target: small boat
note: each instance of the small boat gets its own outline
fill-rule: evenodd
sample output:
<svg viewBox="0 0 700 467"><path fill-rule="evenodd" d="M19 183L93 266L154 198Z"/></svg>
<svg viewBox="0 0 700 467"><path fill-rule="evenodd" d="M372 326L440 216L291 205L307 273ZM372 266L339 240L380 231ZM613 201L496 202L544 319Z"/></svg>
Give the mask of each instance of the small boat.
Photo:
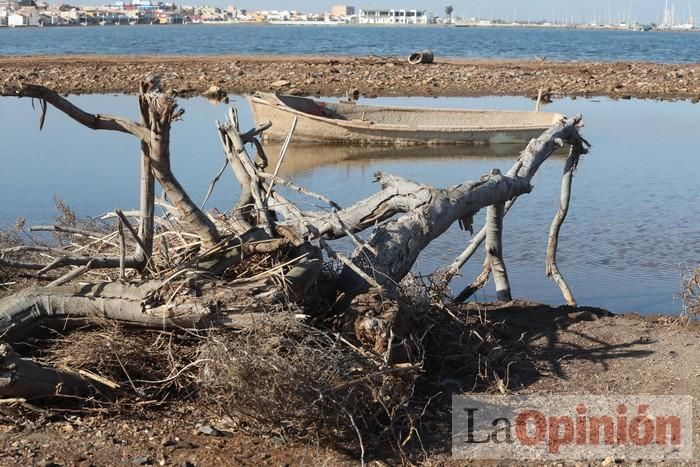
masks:
<svg viewBox="0 0 700 467"><path fill-rule="evenodd" d="M293 139L300 142L376 144L486 144L526 142L540 134L563 118L561 114L544 112L415 108L407 108L363 105L350 102L329 103L306 98L268 93L256 93L248 98L257 126L270 122L274 125L264 133L265 140L281 142L286 136L296 115L297 123Z"/></svg>

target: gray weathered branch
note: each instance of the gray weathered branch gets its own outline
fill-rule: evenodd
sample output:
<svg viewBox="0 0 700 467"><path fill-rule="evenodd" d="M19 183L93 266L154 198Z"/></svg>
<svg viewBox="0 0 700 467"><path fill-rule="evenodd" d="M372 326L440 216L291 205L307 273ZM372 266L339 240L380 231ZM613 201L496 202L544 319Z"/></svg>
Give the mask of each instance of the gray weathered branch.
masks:
<svg viewBox="0 0 700 467"><path fill-rule="evenodd" d="M564 142L572 143L580 139L577 129L582 117L578 116L563 120L532 141L520 155L517 162L505 176L486 176L475 182L467 182L442 190L427 188L420 190L421 198L414 201L414 207L406 214L377 228L368 242L380 253L376 255L356 251L352 259L390 290L409 272L419 254L431 241L449 228L455 221L472 216L484 207L499 203L503 203L531 190L530 181L544 161ZM353 295L367 290L367 284L349 268L345 268L340 277L347 294Z"/></svg>
<svg viewBox="0 0 700 467"><path fill-rule="evenodd" d="M561 227L567 216L570 202L573 174L578 164L579 159L581 155L586 153L586 149L583 146L583 142L572 145L569 156L566 161L562 179L560 198L560 204L551 226L548 239L548 243L546 255L546 276L552 278L559 287L568 305L572 306L576 306L576 301L570 288L560 272L556 262L556 257L558 242L558 238Z"/></svg>
<svg viewBox="0 0 700 467"><path fill-rule="evenodd" d="M18 86L7 86L1 89L1 95L7 97L27 97L39 99L50 104L74 120L83 125L94 130L108 130L131 134L141 139L146 139L148 136L148 130L144 127L133 121L119 117L99 114L92 114L84 111L56 92L43 86L28 84L22 84ZM47 109L43 109L42 120L42 127L46 110Z"/></svg>
<svg viewBox="0 0 700 467"><path fill-rule="evenodd" d="M502 245L503 215L504 217L504 203L500 202L490 206L487 208L486 223L486 253L488 262L493 273L494 282L496 287L497 301L509 301L512 299L507 272L503 258ZM493 172L492 175L498 175Z"/></svg>
<svg viewBox="0 0 700 467"><path fill-rule="evenodd" d="M145 266L150 261L153 251L155 208L155 182L150 155L150 148L148 143L142 140L140 146L140 194L139 199L140 203L139 232L138 232L142 242L137 249L136 256L143 259ZM147 80L141 82L140 88L141 90L139 97L140 124L146 128L150 128L151 125L146 94L149 84Z"/></svg>
<svg viewBox="0 0 700 467"><path fill-rule="evenodd" d="M9 344L2 342L0 346L0 397L5 398L20 397L27 400L58 396L83 396L89 393L90 384L84 379L77 375L43 366L28 359L22 358L15 352Z"/></svg>
<svg viewBox="0 0 700 467"><path fill-rule="evenodd" d="M204 247L209 248L215 245L220 239L218 231L214 224L199 208L192 200L172 172L170 158L170 137L171 123L180 118L183 110L178 110L174 97L161 93L153 93L147 95L150 124L150 136L147 141L149 146L149 153L153 174L178 212L179 220L190 226L201 239Z"/></svg>

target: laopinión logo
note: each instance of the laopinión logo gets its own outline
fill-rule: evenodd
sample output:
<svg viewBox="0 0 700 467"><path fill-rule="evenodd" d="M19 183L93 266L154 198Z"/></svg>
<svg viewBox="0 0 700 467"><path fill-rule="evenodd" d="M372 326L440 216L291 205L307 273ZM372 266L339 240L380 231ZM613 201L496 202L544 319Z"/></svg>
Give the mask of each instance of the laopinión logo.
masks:
<svg viewBox="0 0 700 467"><path fill-rule="evenodd" d="M548 396L452 396L453 456L459 458L482 459L507 459L588 460L603 459L611 456L631 460L692 460L692 396L644 396L640 395L592 396Z"/></svg>

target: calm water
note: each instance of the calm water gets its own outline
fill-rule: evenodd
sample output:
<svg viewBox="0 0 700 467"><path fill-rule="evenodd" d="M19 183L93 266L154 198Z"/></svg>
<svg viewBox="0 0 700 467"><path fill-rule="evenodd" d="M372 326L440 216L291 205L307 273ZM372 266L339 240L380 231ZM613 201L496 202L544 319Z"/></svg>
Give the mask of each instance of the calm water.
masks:
<svg viewBox="0 0 700 467"><path fill-rule="evenodd" d="M700 258L700 205L697 201L697 181L700 177L695 136L700 131L696 105L685 102L582 100L559 100L546 109L568 114L583 113L586 124L584 134L594 145L591 154L583 159L574 182L572 207L560 238L560 266L580 303L604 307L616 311L679 312L677 299L681 272ZM86 130L50 108L45 129L38 132L38 113L28 101L6 99L0 100L0 168L0 224L11 225L16 217L24 216L32 223L49 223L54 214L52 197L57 194L82 215L97 215L115 208L132 209L138 205L138 145L128 136ZM442 187L476 178L497 166L505 171L512 165L518 147L372 150L367 158L356 148L317 148L293 146L283 169L285 175L346 205L375 191L372 174L379 169ZM521 199L505 220L505 254L515 296L561 304L559 290L544 277L544 256L549 226L558 205L559 181L564 158L556 157L546 162L534 181L535 191ZM224 160L212 122L223 117L227 106L211 104L202 99L182 100L181 105L188 111L173 133L173 170L196 200L202 200L210 180ZM530 109L533 103L525 98L382 98L367 102L452 107ZM417 271L428 272L451 261L462 250L470 235L454 228L433 243L419 260ZM73 100L89 111L137 117L135 96L79 96ZM231 174L222 179L208 206L226 209L235 201L238 190ZM464 271L465 278L455 288L470 280L478 271L482 260L476 257ZM244 129L252 124L245 101L237 98ZM492 286L488 286L480 298L491 298Z"/></svg>
<svg viewBox="0 0 700 467"><path fill-rule="evenodd" d="M432 49L438 57L525 58L544 56L553 60L605 61L628 60L670 63L688 63L700 61L700 34L687 32L657 33L646 32L536 29L462 28L434 26L312 26L238 25L174 25L170 26L132 26L25 28L0 28L0 55L129 54L209 55L214 54L310 54L404 56L415 50Z"/></svg>

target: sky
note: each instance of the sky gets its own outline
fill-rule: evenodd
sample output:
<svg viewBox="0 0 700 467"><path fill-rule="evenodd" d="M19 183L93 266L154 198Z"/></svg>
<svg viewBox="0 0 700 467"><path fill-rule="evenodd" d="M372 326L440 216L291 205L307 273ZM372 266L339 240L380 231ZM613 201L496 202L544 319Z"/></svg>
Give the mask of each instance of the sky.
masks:
<svg viewBox="0 0 700 467"><path fill-rule="evenodd" d="M353 0L333 2L325 0L197 0L196 3L203 3L221 6L232 4L239 8L246 8L251 10L268 9L279 9L296 10L304 12L320 12L330 9L333 4L344 4L362 8L413 8L427 10L438 16L443 15L445 6L451 4L454 9L453 15L458 16L507 19L512 20L515 14L517 20L528 20L545 19L561 21L566 17L570 22L572 15L575 22L590 22L597 18L600 21L612 20L618 23L622 17L643 23L659 22L665 6L665 0L583 0L573 1L551 0L443 0L439 2L432 0ZM668 0L675 5L678 18L687 19L690 4L693 13L700 16L700 0ZM188 0L194 4L195 0Z"/></svg>

